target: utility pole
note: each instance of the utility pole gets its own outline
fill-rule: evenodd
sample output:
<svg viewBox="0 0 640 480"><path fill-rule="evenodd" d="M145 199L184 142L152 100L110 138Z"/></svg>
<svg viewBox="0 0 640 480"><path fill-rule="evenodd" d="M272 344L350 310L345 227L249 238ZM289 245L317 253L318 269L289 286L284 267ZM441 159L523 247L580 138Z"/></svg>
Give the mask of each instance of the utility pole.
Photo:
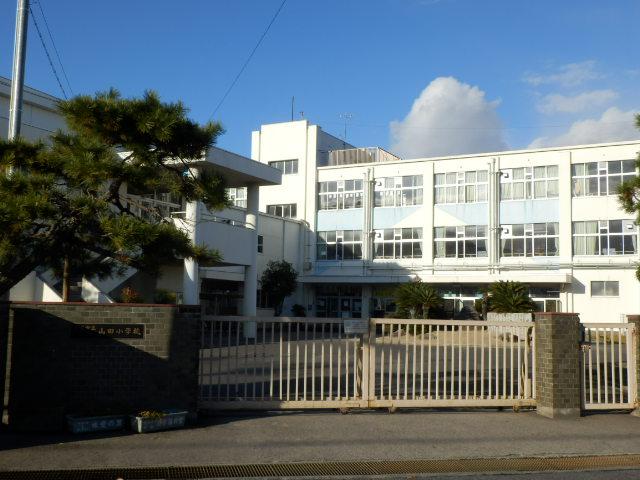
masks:
<svg viewBox="0 0 640 480"><path fill-rule="evenodd" d="M11 89L11 95L9 113L9 119L8 140L16 139L20 134L23 97L27 34L29 5L29 0L17 0L16 24Z"/></svg>

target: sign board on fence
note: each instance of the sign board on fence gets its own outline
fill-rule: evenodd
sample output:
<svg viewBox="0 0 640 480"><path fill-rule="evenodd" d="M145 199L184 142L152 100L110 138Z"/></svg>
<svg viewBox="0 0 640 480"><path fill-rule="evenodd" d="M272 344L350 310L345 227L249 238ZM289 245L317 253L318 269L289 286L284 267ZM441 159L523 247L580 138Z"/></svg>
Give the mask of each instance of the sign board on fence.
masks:
<svg viewBox="0 0 640 480"><path fill-rule="evenodd" d="M344 333L346 334L364 334L368 333L368 319L343 319Z"/></svg>
<svg viewBox="0 0 640 480"><path fill-rule="evenodd" d="M122 338L139 339L144 338L145 328L144 324L76 324L78 328L74 330L73 335L74 337L91 338L103 337L112 338Z"/></svg>

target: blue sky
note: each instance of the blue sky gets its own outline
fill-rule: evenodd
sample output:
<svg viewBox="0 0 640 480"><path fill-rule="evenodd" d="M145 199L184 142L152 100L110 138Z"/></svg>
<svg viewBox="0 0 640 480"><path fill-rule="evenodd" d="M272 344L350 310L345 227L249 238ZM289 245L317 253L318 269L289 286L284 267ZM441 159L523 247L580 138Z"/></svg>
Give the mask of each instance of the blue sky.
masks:
<svg viewBox="0 0 640 480"><path fill-rule="evenodd" d="M396 150L406 157L500 149L640 138L631 125L633 112L640 110L640 56L637 50L637 20L640 16L640 2L628 0L593 1L411 0L289 0L217 116L228 132L218 140L220 146L248 155L250 151L250 132L262 124L290 119L291 97L296 97L295 113L321 125L327 132L343 135L342 113L349 112L348 142L363 146L378 145ZM127 96L140 95L146 88L158 91L164 100L183 100L194 120L206 122L282 0L184 0L180 2L138 0L101 2L41 0L74 93L91 93L114 86ZM30 86L62 96L31 22L26 78ZM15 0L3 1L0 25L0 75L10 76L14 28ZM37 4L33 5L37 21L44 27Z"/></svg>

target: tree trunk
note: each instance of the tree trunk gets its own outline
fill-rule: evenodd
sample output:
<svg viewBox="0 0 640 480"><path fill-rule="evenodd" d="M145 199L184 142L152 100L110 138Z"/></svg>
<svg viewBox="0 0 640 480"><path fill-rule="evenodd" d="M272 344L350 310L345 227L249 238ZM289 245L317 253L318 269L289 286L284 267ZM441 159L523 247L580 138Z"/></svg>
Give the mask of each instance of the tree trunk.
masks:
<svg viewBox="0 0 640 480"><path fill-rule="evenodd" d="M63 267L62 290L62 302L69 302L70 273L69 275L69 260L68 256L65 256Z"/></svg>

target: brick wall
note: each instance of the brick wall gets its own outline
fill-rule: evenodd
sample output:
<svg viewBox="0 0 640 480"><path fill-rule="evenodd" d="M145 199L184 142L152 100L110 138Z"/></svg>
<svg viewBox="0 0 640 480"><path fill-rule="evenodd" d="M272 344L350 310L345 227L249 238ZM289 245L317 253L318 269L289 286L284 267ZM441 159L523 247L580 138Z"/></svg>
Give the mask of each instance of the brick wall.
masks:
<svg viewBox="0 0 640 480"><path fill-rule="evenodd" d="M581 376L579 358L580 325L578 315L569 313L535 313L535 346L537 413L551 418L562 417L579 417L581 410L581 389L580 380Z"/></svg>
<svg viewBox="0 0 640 480"><path fill-rule="evenodd" d="M95 411L120 411L128 414L143 409L181 408L194 412L197 407L199 346L200 338L200 307L152 305L103 304L14 303L10 307L7 326L10 331L6 345L10 348L7 381L4 387L6 412L9 425L19 429L57 429L62 427L65 414ZM144 339L109 338L95 334L88 336L82 324L144 324Z"/></svg>

